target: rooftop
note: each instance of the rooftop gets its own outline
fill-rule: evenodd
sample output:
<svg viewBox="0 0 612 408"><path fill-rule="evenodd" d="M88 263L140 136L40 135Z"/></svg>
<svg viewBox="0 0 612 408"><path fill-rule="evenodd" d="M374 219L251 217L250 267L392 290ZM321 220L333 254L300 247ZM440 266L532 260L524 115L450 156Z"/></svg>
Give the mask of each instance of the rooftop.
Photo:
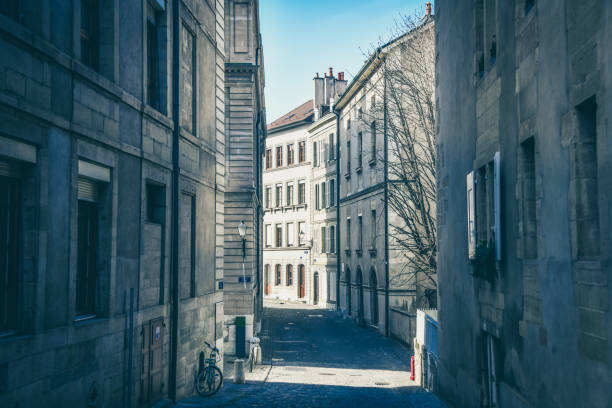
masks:
<svg viewBox="0 0 612 408"><path fill-rule="evenodd" d="M279 118L274 121L267 126L268 131L272 131L289 126L294 124L303 123L307 123L312 122L314 115L314 109L313 100L311 99Z"/></svg>

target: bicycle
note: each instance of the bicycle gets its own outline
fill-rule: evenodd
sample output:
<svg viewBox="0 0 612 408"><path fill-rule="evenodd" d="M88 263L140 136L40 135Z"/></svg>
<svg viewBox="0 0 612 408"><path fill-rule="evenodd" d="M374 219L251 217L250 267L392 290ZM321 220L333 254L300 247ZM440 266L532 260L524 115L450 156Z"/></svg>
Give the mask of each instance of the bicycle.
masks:
<svg viewBox="0 0 612 408"><path fill-rule="evenodd" d="M216 364L218 360L219 352L218 348L212 346L208 343L204 342L211 350L209 356L206 360L206 366L198 375L196 381L196 389L199 395L204 397L213 395L220 389L223 381L223 376L221 371Z"/></svg>

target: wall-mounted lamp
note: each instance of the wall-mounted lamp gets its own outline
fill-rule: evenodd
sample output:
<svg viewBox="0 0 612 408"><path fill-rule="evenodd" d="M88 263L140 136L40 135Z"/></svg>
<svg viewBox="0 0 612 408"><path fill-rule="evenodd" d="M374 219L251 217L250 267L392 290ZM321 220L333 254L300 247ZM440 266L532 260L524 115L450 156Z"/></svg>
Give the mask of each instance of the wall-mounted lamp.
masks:
<svg viewBox="0 0 612 408"><path fill-rule="evenodd" d="M245 269L244 263L246 255L246 238L247 226L244 221L245 220L242 220L238 227L238 231L242 241L242 262L243 276L243 280L244 288L246 288L246 284Z"/></svg>

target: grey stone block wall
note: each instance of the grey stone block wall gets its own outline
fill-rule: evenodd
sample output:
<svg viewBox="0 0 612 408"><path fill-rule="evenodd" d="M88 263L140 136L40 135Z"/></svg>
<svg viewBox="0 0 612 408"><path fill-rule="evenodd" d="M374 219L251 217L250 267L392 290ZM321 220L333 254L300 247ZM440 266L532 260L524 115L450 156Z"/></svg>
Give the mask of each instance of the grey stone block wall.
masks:
<svg viewBox="0 0 612 408"><path fill-rule="evenodd" d="M223 294L218 287L223 278L225 159L225 11L223 2L197 0L181 3L182 22L191 28L195 39L192 107L197 129L182 128L179 146L173 146L172 87L172 1L167 1L162 24L167 58L161 70L167 88L159 111L146 104L143 28L145 1L103 1L100 72L81 64L79 36L80 3L24 1L24 17L18 22L0 13L0 136L10 144L0 144L0 158L21 165L20 184L23 198L19 286L19 326L14 334L0 338L0 406L84 406L95 395L95 406L124 406L127 400L129 288L135 288L133 388L133 403L147 405L160 398L170 398L170 332L175 323L178 329L177 399L192 395L199 352L204 349L203 341L214 342L223 337ZM86 160L110 169L110 182L101 188L100 248L97 317L83 322L74 322L76 276L77 196L78 160ZM184 248L187 224L194 238L192 252L181 255L180 265L189 265L189 280L179 279L191 289L179 304L179 321L171 321L172 151L179 148L180 166L180 190L193 196L192 216L180 219L179 248ZM160 391L154 400L142 401L141 371L149 363L141 351L148 340L143 329L153 320L162 318ZM165 220L161 223L147 220L147 184L164 186ZM24 146L35 149L35 163L25 163L8 154Z"/></svg>
<svg viewBox="0 0 612 408"><path fill-rule="evenodd" d="M496 2L497 61L480 76L473 63L477 49L475 10L479 2L466 1L456 2L440 1L436 3L436 78L438 155L439 311L439 390L444 397L462 407L480 406L484 392L482 337L491 336L496 343L498 406L525 406L560 407L581 406L606 407L610 405L611 373L610 265L610 152L608 139L612 103L608 92L612 83L611 53L605 39L612 31L612 6L606 1L592 1L578 5L574 2L539 0L526 13L525 0ZM467 244L466 174L490 162L495 151L501 152L501 204L502 260L496 263L492 279L486 280L472 275Z"/></svg>

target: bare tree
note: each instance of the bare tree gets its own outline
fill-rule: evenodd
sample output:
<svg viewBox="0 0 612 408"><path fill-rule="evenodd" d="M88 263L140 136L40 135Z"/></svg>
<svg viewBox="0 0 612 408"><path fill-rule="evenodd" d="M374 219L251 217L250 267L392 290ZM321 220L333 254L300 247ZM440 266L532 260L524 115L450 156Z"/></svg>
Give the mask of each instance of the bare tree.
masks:
<svg viewBox="0 0 612 408"><path fill-rule="evenodd" d="M388 187L388 205L393 216L389 217L389 240L390 250L401 251L401 259L405 259L401 273L393 277L416 287L417 307L436 307L436 273L437 260L436 231L436 206L435 95L435 56L433 19L430 15L423 18L404 16L397 20L393 31L393 40L375 47L370 54L371 58L380 58L380 63L377 69L378 81L370 86L375 96L370 109L364 119L370 122L383 120L384 129L375 129L376 133L386 138L386 149L377 149L377 160L382 160L387 167L389 180Z"/></svg>

